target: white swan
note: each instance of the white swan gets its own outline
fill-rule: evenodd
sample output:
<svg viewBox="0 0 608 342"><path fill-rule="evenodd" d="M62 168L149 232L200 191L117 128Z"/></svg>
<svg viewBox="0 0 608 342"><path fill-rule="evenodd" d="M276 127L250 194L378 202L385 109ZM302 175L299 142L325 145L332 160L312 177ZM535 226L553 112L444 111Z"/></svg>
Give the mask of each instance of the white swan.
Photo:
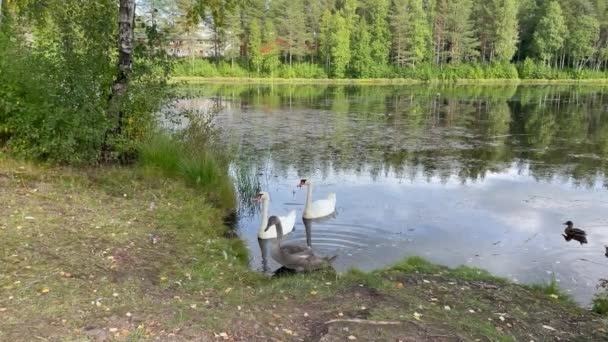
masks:
<svg viewBox="0 0 608 342"><path fill-rule="evenodd" d="M298 186L301 187L305 185L308 186L306 202L304 210L303 217L307 219L312 219L324 217L329 215L335 212L336 198L335 193L330 193L326 199L317 200L313 202L312 199L312 181L308 179L302 179Z"/></svg>
<svg viewBox="0 0 608 342"><path fill-rule="evenodd" d="M270 198L268 192L261 192L255 196L254 201L262 201L261 216L262 214L260 226L258 233L258 239L272 239L277 238L277 233L275 225L267 228L268 217L269 203ZM295 225L296 217L296 210L291 210L287 216L279 216L280 221L283 223L283 234L286 235L290 233L293 229Z"/></svg>

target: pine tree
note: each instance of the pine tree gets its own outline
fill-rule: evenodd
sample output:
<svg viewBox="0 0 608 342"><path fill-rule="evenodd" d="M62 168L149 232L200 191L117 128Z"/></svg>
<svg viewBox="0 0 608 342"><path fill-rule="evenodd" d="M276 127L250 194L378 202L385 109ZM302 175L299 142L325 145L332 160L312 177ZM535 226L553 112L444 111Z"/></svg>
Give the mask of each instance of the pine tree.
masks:
<svg viewBox="0 0 608 342"><path fill-rule="evenodd" d="M230 59L232 67L233 65L236 58L240 57L241 49L241 45L244 39L245 32L243 31L241 23L241 9L227 15L224 22L224 26L221 31L222 33L222 39L224 46L224 56Z"/></svg>
<svg viewBox="0 0 608 342"><path fill-rule="evenodd" d="M331 51L333 43L332 41L333 21L333 16L329 10L330 9L326 9L321 18L319 40L319 52L328 73L330 73L331 69L332 56Z"/></svg>
<svg viewBox="0 0 608 342"><path fill-rule="evenodd" d="M306 32L305 37L311 50L311 58L313 62L319 57L320 51L319 49L320 45L320 33L321 19L325 10L329 8L329 7L325 0L304 0L305 12L305 30Z"/></svg>
<svg viewBox="0 0 608 342"><path fill-rule="evenodd" d="M410 48L410 55L411 63L413 67L425 60L429 55L429 50L431 38L431 32L428 24L428 20L425 13L422 0L410 0L411 28L412 36Z"/></svg>
<svg viewBox="0 0 608 342"><path fill-rule="evenodd" d="M534 46L539 58L546 64L553 58L564 45L565 37L567 33L567 27L562 12L561 7L557 1L551 1L546 5L543 16L540 18L533 36Z"/></svg>
<svg viewBox="0 0 608 342"><path fill-rule="evenodd" d="M249 24L248 37L248 41L247 50L250 64L253 69L259 74L263 63L262 48L262 40L259 21L258 19L252 19Z"/></svg>
<svg viewBox="0 0 608 342"><path fill-rule="evenodd" d="M352 48L351 69L354 76L360 78L368 78L371 74L371 67L374 62L371 55L370 37L367 24L364 19L360 19L357 25L355 25L355 29L353 33L353 38L351 41Z"/></svg>
<svg viewBox="0 0 608 342"><path fill-rule="evenodd" d="M414 67L428 56L431 34L423 7L422 0L395 0L391 16L390 15L393 40L393 59L397 65L409 65Z"/></svg>
<svg viewBox="0 0 608 342"><path fill-rule="evenodd" d="M274 76L274 72L280 64L279 51L276 42L276 32L273 24L271 20L266 20L264 24L264 28L262 38L262 44L263 68L264 72L268 73L272 76Z"/></svg>
<svg viewBox="0 0 608 342"><path fill-rule="evenodd" d="M488 0L486 1L475 1L472 14L474 23L479 41L480 59L483 61L490 61L493 55L494 35L496 28L496 5L500 0Z"/></svg>
<svg viewBox="0 0 608 342"><path fill-rule="evenodd" d="M392 45L393 55L393 61L398 65L402 66L406 64L407 60L408 46L407 48L408 35L410 34L409 25L410 16L408 10L409 0L393 0L393 7L390 16L390 24L392 31L392 35L393 41Z"/></svg>
<svg viewBox="0 0 608 342"><path fill-rule="evenodd" d="M457 63L471 61L479 54L478 48L479 42L475 34L475 30L471 19L472 7L472 0L454 0L447 3L447 17L446 34L447 42L449 47L448 52L448 57L452 63Z"/></svg>
<svg viewBox="0 0 608 342"><path fill-rule="evenodd" d="M511 60L517 49L518 35L518 18L517 20L518 9L516 0L494 0L496 13L496 19L495 28L493 32L493 55L495 59L501 62L506 62Z"/></svg>
<svg viewBox="0 0 608 342"><path fill-rule="evenodd" d="M293 64L293 56L300 57L306 53L306 23L304 13L304 7L303 0L283 0L276 3L275 11L277 19L277 26L279 35L282 41L282 46L283 52L289 65Z"/></svg>
<svg viewBox="0 0 608 342"><path fill-rule="evenodd" d="M433 59L436 64L444 63L445 59L445 52L448 40L447 37L448 11L448 0L432 0L432 18L433 52Z"/></svg>
<svg viewBox="0 0 608 342"><path fill-rule="evenodd" d="M372 2L372 7L367 9L370 13L370 26L371 48L371 54L374 61L374 67L380 67L386 65L389 61L391 41L390 30L388 22L388 17L389 5L388 0L380 0Z"/></svg>
<svg viewBox="0 0 608 342"><path fill-rule="evenodd" d="M339 78L343 78L344 76L351 57L350 44L350 33L345 18L339 13L337 13L332 16L333 28L331 36L331 40L332 76Z"/></svg>

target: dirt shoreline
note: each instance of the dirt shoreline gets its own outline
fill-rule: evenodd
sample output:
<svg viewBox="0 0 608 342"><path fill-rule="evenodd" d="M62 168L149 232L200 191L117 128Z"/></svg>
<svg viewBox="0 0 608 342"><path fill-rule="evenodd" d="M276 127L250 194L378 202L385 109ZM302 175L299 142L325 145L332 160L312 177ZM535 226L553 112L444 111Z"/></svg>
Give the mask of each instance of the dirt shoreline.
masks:
<svg viewBox="0 0 608 342"><path fill-rule="evenodd" d="M608 324L605 318L577 306L560 294L550 294L495 278L484 271L466 267L451 269L431 264L419 258L408 259L392 268L371 273L354 271L338 275L329 271L271 279L249 270L243 242L226 233L220 212L193 190L179 181L160 177L152 170L128 168L81 169L35 166L0 156L0 233L2 237L0 259L0 341L116 340L121 341L419 341L598 341L608 339Z"/></svg>

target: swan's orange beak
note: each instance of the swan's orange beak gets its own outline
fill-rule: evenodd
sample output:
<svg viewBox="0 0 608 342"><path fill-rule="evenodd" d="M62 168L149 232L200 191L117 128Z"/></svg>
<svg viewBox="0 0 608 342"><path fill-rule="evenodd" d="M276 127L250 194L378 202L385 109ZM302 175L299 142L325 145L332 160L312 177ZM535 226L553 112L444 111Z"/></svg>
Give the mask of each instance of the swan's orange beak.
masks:
<svg viewBox="0 0 608 342"><path fill-rule="evenodd" d="M253 199L254 202L259 202L261 199L261 195L257 194L259 195L256 195Z"/></svg>

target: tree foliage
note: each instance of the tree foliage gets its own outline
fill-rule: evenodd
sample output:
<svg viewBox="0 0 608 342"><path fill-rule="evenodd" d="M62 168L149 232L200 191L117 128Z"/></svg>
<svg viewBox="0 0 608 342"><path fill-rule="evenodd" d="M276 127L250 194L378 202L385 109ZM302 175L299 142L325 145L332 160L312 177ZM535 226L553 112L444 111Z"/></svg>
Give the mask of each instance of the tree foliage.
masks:
<svg viewBox="0 0 608 342"><path fill-rule="evenodd" d="M438 65L451 65L485 63L522 63L527 58L552 63L552 67L579 69L589 67L597 70L605 68L608 45L608 7L605 0L278 0L177 0L177 2L191 2L199 9L187 13L203 13L207 23L217 17L228 29L220 30L226 43L218 45L229 47L248 45L246 32L252 19L258 19L262 25L271 22L276 33L275 40L283 64L292 67L294 62L318 64L331 74L340 69L352 76L363 74L373 77L382 77L392 74L395 68L417 68L427 63ZM359 41L362 24L366 27L372 63L364 67L352 65L368 58L360 53L362 46ZM241 49L240 57L252 67L257 52ZM227 48L224 55L234 61L235 50ZM238 12L237 17L241 27L235 26L232 12ZM345 27L335 26L342 23L336 16L342 17ZM351 37L348 47L342 37ZM337 47L334 40L339 38L341 44ZM340 56L340 61L334 61L334 56ZM211 10L219 5L221 10ZM267 68L262 68L262 73L267 72Z"/></svg>
<svg viewBox="0 0 608 342"><path fill-rule="evenodd" d="M533 36L535 49L540 59L547 63L550 59L555 58L560 49L564 46L565 38L567 32L567 28L560 4L556 1L550 1L547 4L543 14L537 25Z"/></svg>
<svg viewBox="0 0 608 342"><path fill-rule="evenodd" d="M0 27L0 145L19 155L35 159L74 163L92 163L100 160L102 148L112 153L104 157L113 159L126 158L132 154L138 141L142 139L154 118L154 114L168 96L166 80L170 64L163 53L154 48L152 30L148 30L149 35L135 47L126 96L112 100L112 86L119 75L117 66L118 30L118 0L87 1L83 0L48 0L43 3L38 1L21 2L19 6L4 8L2 23ZM110 112L121 112L118 126ZM115 134L109 137L107 131L116 128Z"/></svg>

